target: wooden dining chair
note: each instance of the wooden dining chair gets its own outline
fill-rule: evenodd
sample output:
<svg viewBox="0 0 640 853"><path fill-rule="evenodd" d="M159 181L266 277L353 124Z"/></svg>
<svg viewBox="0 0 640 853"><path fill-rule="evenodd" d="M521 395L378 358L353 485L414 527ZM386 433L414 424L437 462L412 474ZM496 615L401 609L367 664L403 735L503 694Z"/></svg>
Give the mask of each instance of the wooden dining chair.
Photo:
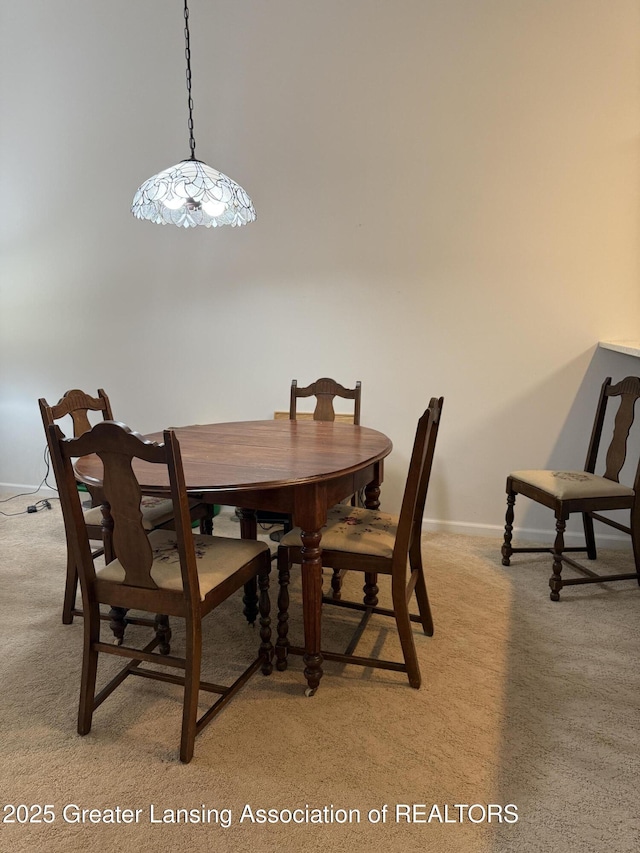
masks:
<svg viewBox="0 0 640 853"><path fill-rule="evenodd" d="M339 505L329 510L327 525L321 531L322 566L363 572L365 576L365 592L369 597L369 604L323 596L323 604L353 609L364 613L352 639L344 653L321 650L325 659L363 666L406 672L411 687L420 688L421 678L411 623L419 622L425 634L432 636L434 628L423 569L421 543L422 523L443 403L443 397L432 399L418 423L400 512L397 516L375 510ZM278 637L276 644L277 669L286 670L288 652L299 654L304 650L289 646L288 635L289 586L291 565L301 563L301 529L295 528L282 539L278 550L279 592ZM357 645L373 613L394 618L404 658L404 663L355 655ZM375 579L379 575L388 575L391 580L392 609L378 607ZM410 614L409 603L415 593L419 614Z"/></svg>
<svg viewBox="0 0 640 853"><path fill-rule="evenodd" d="M151 443L121 424L105 420L77 438L65 439L57 423L49 426L50 444L56 464L61 502L74 559L79 569L85 624L78 726L81 736L90 732L94 710L129 676L141 676L184 686L180 758L185 763L192 759L195 737L260 667L265 675L272 672L268 586L271 561L268 546L261 542L193 534L179 445L173 430L164 431L164 444ZM201 681L202 619L255 576L260 589L260 644L257 656L229 688ZM101 458L104 470L103 492L111 510L116 559L96 569L87 538L85 520L75 482L73 460L93 453ZM165 623L158 617L155 637L141 649L100 640L100 603L185 619L185 650L180 656L172 655ZM147 529L140 507L142 494L135 472L135 462L167 466L176 530ZM96 694L97 661L101 655L115 655L129 660L125 667ZM221 694L211 707L197 719L199 691ZM173 675L157 666L183 670L184 675Z"/></svg>
<svg viewBox="0 0 640 853"><path fill-rule="evenodd" d="M336 415L333 403L335 397L354 401L353 416L348 418L355 425L360 425L361 387L361 382L357 381L353 389L346 388L331 378L322 378L305 387L299 388L296 379L292 380L290 392L289 419L308 418L320 421L335 421ZM258 511L257 516L258 523L269 524L279 524L283 525L283 531L276 531L270 535L274 541L278 541L291 529L293 525L291 516L276 512L268 511ZM314 396L316 400L314 412L298 412L297 400ZM276 417L283 417L285 413L276 413ZM354 495L353 501L357 500Z"/></svg>
<svg viewBox="0 0 640 853"><path fill-rule="evenodd" d="M619 477L627 457L627 441L634 419L634 408L640 393L640 377L629 376L613 386L611 377L606 378L602 386L587 454L584 470L518 470L509 474L506 481L507 503L504 539L501 551L503 566L509 566L513 553L550 553L553 557L552 572L549 582L551 601L558 601L562 587L571 585L630 579L640 580L640 500L640 459L636 468L633 488L619 483ZM567 552L586 552L588 560L596 560L597 554L593 524L594 520L631 535L636 571L632 573L601 575L567 556ZM518 493L553 510L556 518L556 536L552 547L512 547L515 500ZM608 400L619 397L619 405L615 419L612 437L605 456L605 470L603 476L595 475L595 469L598 462ZM582 513L585 538L585 547L566 547L564 538L568 517L575 513ZM630 524L626 525L600 514L608 510L630 510ZM561 574L564 563L583 575L576 578L566 578Z"/></svg>
<svg viewBox="0 0 640 853"><path fill-rule="evenodd" d="M296 379L292 380L290 391L289 420L296 420L300 417L307 417L311 416L313 420L332 422L336 421L336 413L334 407L335 398L353 400L353 417L348 419L355 425L360 425L361 401L361 382L357 381L354 388L347 388L331 378L325 377L319 379L305 387L299 387ZM280 541L284 535L292 529L293 523L291 516L267 512L259 515L264 523L283 524L283 530L272 533L271 538L275 541ZM345 572L336 569L333 574L331 585L333 597L337 599L341 598L341 587ZM299 413L297 406L298 400L315 397L315 407L312 413ZM353 495L350 500L352 506L363 505L359 495Z"/></svg>
<svg viewBox="0 0 640 853"><path fill-rule="evenodd" d="M336 397L348 400L353 400L353 421L354 425L360 425L361 391L361 382L357 381L353 389L346 388L334 380L326 377L319 379L305 387L299 387L295 379L291 382L289 416L290 420L296 420L299 415L297 404L298 400L315 396L316 402L312 416L315 421L335 421L336 415L334 408L334 401Z"/></svg>
<svg viewBox="0 0 640 853"><path fill-rule="evenodd" d="M78 437L92 428L89 413L98 413L103 420L114 420L109 398L103 389L98 389L96 398L78 389L73 389L66 392L56 405L50 406L44 398L40 398L39 406L46 436L49 443L48 426L66 417L71 418L73 436ZM145 526L149 529L173 525L173 507L170 499L146 495L141 498L141 507ZM67 570L63 605L62 624L71 624L75 615L82 616L82 610L76 607L78 574L67 537ZM102 495L98 489L91 487L86 487L91 499L92 507L84 509L84 517L88 536L91 541L103 543ZM211 509L193 498L190 502L190 512L194 520L204 520L210 518ZM104 545L92 550L94 560L104 554ZM48 445L50 454L52 446Z"/></svg>

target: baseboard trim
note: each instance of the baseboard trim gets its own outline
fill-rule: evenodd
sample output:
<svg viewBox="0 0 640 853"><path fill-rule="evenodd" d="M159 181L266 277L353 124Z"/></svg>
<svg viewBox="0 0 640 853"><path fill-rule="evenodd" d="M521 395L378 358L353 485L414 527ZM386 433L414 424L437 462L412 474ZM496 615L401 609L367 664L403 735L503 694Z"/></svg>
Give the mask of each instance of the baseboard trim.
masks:
<svg viewBox="0 0 640 853"><path fill-rule="evenodd" d="M0 492L6 493L5 498L13 496L41 495L43 498L58 497L58 492L54 489L44 486L40 487L33 485L6 483L0 482Z"/></svg>
<svg viewBox="0 0 640 853"><path fill-rule="evenodd" d="M439 519L425 518L423 522L423 529L427 532L442 532L453 533L470 536L477 536L502 540L505 525L443 520ZM31 494L40 495L44 498L57 497L58 493L53 489L43 486L36 492L37 486L20 484L4 483L0 482L0 491L8 493L5 497ZM553 539L553 528L544 530L514 527L513 535L514 545L520 540L539 543L551 546ZM596 535L597 542L612 548L630 546L630 539L627 535L606 532L606 527L604 532L598 531ZM574 547L584 544L584 534L580 531L566 531L565 536L565 541Z"/></svg>
<svg viewBox="0 0 640 853"><path fill-rule="evenodd" d="M440 519L423 519L423 529L428 532L443 532L454 533L471 536L479 536L498 539L502 542L504 531L504 525L496 525L468 522L448 521ZM513 534L513 544L517 546L518 540L552 546L554 536L553 527L545 530L514 527ZM631 547L630 537L623 534L596 531L596 541L604 546L613 548L622 547ZM584 544L584 534L580 531L566 531L565 536L566 544L576 547Z"/></svg>

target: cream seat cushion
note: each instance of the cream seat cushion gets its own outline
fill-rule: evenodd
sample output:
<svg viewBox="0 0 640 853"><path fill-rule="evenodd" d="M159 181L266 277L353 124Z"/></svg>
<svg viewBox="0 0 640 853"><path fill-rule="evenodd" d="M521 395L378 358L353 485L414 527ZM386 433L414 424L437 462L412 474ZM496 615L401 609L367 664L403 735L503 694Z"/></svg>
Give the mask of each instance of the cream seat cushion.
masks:
<svg viewBox="0 0 640 853"><path fill-rule="evenodd" d="M634 490L619 483L597 475L582 471L529 470L511 472L510 477L527 483L561 500L569 500L573 499L626 496L634 496Z"/></svg>
<svg viewBox="0 0 640 853"><path fill-rule="evenodd" d="M144 496L141 501L141 510L143 518L143 525L145 529L149 531L159 525L164 523L172 518L174 514L172 501L169 499L151 496ZM85 524L101 526L102 521L102 514L101 507L97 506L84 511ZM190 506L197 504L197 501L190 501Z"/></svg>
<svg viewBox="0 0 640 853"><path fill-rule="evenodd" d="M205 535L193 535L201 599L204 600L207 594L262 552L269 550L268 546L263 542ZM175 531L156 530L150 533L148 537L152 547L154 560L151 570L151 577L160 589L179 591L183 590L182 577ZM103 580L119 583L123 583L125 576L124 569L117 558L106 566L96 569L96 577Z"/></svg>
<svg viewBox="0 0 640 853"><path fill-rule="evenodd" d="M326 526L322 528L321 548L331 550L365 554L388 558L392 557L397 530L398 517L382 512L344 505L340 504L330 509ZM301 528L294 528L279 541L281 546L301 547Z"/></svg>

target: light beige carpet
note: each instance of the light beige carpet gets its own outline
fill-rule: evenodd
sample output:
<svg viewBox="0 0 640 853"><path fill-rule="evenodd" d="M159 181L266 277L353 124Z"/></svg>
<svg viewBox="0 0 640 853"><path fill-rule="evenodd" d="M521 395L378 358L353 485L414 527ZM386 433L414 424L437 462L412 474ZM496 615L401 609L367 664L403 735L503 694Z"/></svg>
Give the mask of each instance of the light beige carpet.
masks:
<svg viewBox="0 0 640 853"><path fill-rule="evenodd" d="M499 541L441 534L424 537L436 629L433 639L416 633L424 686L412 691L403 675L327 663L318 695L305 699L301 658L293 658L288 672L256 677L196 741L194 761L185 767L177 758L181 708L179 688L131 678L95 713L92 733L82 739L76 732L82 621L64 627L60 621L66 548L59 508L55 501L51 511L0 519L1 742L0 746L1 850L262 851L471 851L475 853L558 851L632 853L640 842L637 787L640 763L640 589L634 581L566 589L557 605L548 600L548 557L516 557L508 570L499 565ZM207 620L206 644L210 678L232 677L252 655L259 638L243 619L241 598L233 598ZM75 823L76 808L88 810L138 810L136 823ZM340 644L354 615L325 608L324 644ZM368 634L372 651L399 654L393 627L380 617ZM152 823L151 807L156 821L178 810L210 810L209 823ZM291 618L293 638L301 639L298 575L295 571ZM290 810L308 808L309 820L334 816L334 823L284 823ZM238 525L227 514L216 521L216 532L238 536ZM281 821L257 823L259 809L275 809ZM498 822L508 804L517 806L516 823ZM608 563L630 565L628 553L606 554ZM18 511L34 498L0 505L5 512ZM361 578L349 574L346 586L357 594ZM174 649L180 649L181 631L174 619ZM53 822L7 823L12 816Z"/></svg>

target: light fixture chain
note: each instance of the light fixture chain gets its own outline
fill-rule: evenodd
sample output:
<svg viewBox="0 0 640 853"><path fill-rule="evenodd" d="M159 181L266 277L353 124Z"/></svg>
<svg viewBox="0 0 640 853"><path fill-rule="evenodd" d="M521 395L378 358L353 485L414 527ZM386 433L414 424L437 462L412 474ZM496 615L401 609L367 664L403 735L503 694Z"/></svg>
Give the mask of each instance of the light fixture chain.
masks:
<svg viewBox="0 0 640 853"><path fill-rule="evenodd" d="M189 142L191 153L191 159L195 161L195 144L193 114L193 101L191 91L192 80L191 69L190 37L189 24L189 12L187 0L185 0L184 7L184 11L185 29L184 27L185 43L186 73L186 78L188 97L188 108L189 116L188 120L189 138Z"/></svg>
<svg viewBox="0 0 640 853"><path fill-rule="evenodd" d="M136 218L145 219L158 224L171 224L185 228L198 226L217 227L225 225L240 226L255 220L256 214L251 200L244 189L230 178L196 159L193 114L191 59L188 1L184 0L184 26L189 139L191 156L149 178L140 185L134 196L131 211Z"/></svg>

